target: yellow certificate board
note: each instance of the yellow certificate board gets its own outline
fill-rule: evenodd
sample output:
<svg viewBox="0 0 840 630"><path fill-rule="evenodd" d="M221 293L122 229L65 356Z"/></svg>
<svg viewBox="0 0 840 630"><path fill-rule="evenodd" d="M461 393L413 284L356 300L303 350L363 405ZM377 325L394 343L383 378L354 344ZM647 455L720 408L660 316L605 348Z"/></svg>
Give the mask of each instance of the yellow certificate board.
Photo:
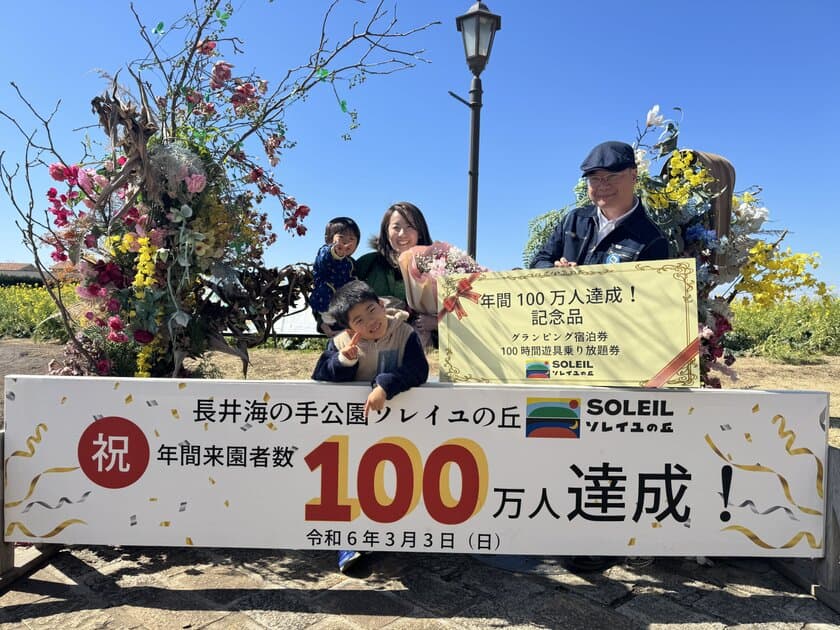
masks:
<svg viewBox="0 0 840 630"><path fill-rule="evenodd" d="M446 382L514 383L649 387L698 387L700 383L695 260L691 259L483 273L439 278L440 314L440 380Z"/></svg>

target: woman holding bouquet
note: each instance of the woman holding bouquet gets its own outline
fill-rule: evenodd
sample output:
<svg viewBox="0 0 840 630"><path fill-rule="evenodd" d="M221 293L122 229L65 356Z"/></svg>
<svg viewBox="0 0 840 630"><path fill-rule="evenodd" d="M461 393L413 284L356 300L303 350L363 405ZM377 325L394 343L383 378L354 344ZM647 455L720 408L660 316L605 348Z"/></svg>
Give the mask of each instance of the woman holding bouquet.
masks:
<svg viewBox="0 0 840 630"><path fill-rule="evenodd" d="M384 214L380 226L380 231L374 245L376 251L361 256L356 263L356 277L366 282L376 294L390 302L388 305L406 309L406 289L403 275L398 262L400 254L418 245L431 245L432 241L424 215L416 205L408 202L398 202L389 207ZM420 315L413 313L410 321L423 339L437 329L437 318L433 315Z"/></svg>

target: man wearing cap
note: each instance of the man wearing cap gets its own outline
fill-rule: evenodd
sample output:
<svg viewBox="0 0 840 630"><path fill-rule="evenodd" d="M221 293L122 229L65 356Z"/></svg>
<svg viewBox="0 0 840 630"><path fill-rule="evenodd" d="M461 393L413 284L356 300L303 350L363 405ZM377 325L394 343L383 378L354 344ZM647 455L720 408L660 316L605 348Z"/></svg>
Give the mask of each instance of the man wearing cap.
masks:
<svg viewBox="0 0 840 630"><path fill-rule="evenodd" d="M543 268L665 259L669 258L668 242L657 227L650 219L634 191L637 174L634 149L628 143L609 141L597 145L581 164L582 176L587 180L588 194L593 203L568 212L548 241L531 260L530 268Z"/></svg>
<svg viewBox="0 0 840 630"><path fill-rule="evenodd" d="M574 209L566 214L548 241L533 258L530 268L544 268L665 259L669 258L669 246L661 231L650 219L634 191L637 174L634 149L630 145L615 140L598 144L581 164L582 176L587 180L588 194L594 204ZM601 571L618 562L619 558L596 556L565 557L565 565L574 571Z"/></svg>

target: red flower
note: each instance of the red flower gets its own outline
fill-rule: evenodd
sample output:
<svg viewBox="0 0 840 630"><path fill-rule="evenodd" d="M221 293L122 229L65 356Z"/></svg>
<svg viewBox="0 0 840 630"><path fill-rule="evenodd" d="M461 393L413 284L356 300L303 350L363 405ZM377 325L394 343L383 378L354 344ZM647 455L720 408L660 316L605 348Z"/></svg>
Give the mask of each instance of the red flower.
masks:
<svg viewBox="0 0 840 630"><path fill-rule="evenodd" d="M143 344L147 344L151 342L154 338L154 334L146 330L135 330L133 334L134 340L138 343Z"/></svg>
<svg viewBox="0 0 840 630"><path fill-rule="evenodd" d="M102 376L106 376L109 374L111 366L109 361L106 359L102 359L97 361L96 368L98 373Z"/></svg>
<svg viewBox="0 0 840 630"><path fill-rule="evenodd" d="M310 212L310 208L305 205L300 205L295 212L295 215L302 219L306 217Z"/></svg>

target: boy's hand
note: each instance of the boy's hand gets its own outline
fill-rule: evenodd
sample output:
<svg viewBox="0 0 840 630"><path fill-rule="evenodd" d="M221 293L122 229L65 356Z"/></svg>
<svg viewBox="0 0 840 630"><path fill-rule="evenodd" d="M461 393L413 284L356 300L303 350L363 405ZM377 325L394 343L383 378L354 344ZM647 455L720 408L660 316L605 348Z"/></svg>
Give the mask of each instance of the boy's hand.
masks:
<svg viewBox="0 0 840 630"><path fill-rule="evenodd" d="M377 385L369 395L364 406L364 414L366 418L370 411L381 411L385 406L387 395L385 391L381 386Z"/></svg>
<svg viewBox="0 0 840 630"><path fill-rule="evenodd" d="M360 333L356 332L351 339L350 344L346 346L340 350L341 355L346 359L350 361L356 361L359 356L359 349L357 344L360 338Z"/></svg>

